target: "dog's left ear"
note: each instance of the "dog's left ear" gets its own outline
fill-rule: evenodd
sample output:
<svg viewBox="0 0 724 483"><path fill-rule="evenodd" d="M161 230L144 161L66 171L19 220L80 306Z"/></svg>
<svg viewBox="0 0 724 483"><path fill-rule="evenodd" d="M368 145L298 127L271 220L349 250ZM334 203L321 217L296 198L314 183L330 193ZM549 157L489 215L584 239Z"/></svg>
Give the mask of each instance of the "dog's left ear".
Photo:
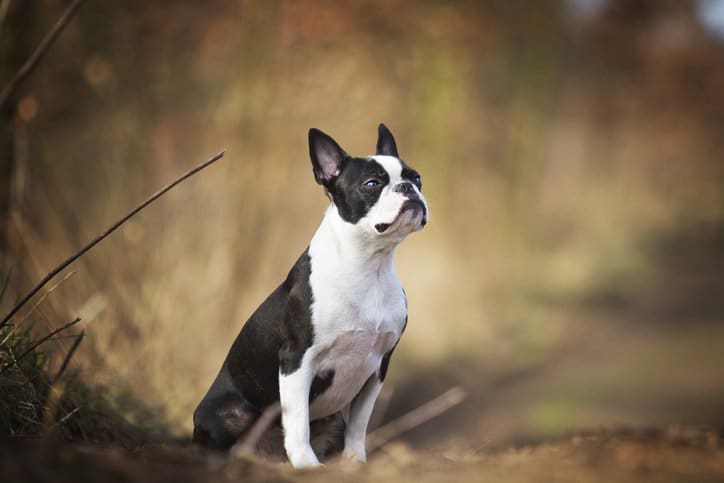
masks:
<svg viewBox="0 0 724 483"><path fill-rule="evenodd" d="M399 158L395 140L392 134L386 126L381 123L378 128L378 137L376 149L376 155L382 155L393 156Z"/></svg>
<svg viewBox="0 0 724 483"><path fill-rule="evenodd" d="M343 160L350 156L329 136L316 128L309 129L309 141L310 157L312 162L315 178L318 184L328 187L329 183L339 175Z"/></svg>

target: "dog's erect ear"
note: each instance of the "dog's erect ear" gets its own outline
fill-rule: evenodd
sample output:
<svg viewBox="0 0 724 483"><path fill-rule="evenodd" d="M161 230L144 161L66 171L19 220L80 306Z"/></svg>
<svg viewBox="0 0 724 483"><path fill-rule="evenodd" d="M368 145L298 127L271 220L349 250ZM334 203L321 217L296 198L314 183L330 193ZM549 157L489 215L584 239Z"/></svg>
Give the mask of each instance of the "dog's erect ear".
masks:
<svg viewBox="0 0 724 483"><path fill-rule="evenodd" d="M316 181L320 184L325 186L340 173L342 161L349 156L330 136L317 129L313 128L309 130L309 142L310 156Z"/></svg>
<svg viewBox="0 0 724 483"><path fill-rule="evenodd" d="M381 123L378 128L378 137L376 149L376 155L385 155L397 157L399 158L395 141L393 135L385 125Z"/></svg>

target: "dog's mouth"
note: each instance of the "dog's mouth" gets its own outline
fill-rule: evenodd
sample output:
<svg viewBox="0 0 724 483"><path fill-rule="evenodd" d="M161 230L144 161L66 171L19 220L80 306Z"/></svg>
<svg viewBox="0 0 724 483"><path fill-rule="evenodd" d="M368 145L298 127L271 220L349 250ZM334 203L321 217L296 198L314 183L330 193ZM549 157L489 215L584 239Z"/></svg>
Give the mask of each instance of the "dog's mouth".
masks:
<svg viewBox="0 0 724 483"><path fill-rule="evenodd" d="M380 223L375 225L375 229L379 232L377 233L382 233L386 231L391 225L392 224L386 223Z"/></svg>
<svg viewBox="0 0 724 483"><path fill-rule="evenodd" d="M381 234L387 232L391 226L402 224L403 219L403 215L409 212L412 212L407 221L411 221L416 218L418 212L422 215L419 223L421 228L425 226L427 222L427 210L425 204L419 199L416 198L412 199L407 199L403 204L395 220L391 223L379 223L374 226L377 232Z"/></svg>

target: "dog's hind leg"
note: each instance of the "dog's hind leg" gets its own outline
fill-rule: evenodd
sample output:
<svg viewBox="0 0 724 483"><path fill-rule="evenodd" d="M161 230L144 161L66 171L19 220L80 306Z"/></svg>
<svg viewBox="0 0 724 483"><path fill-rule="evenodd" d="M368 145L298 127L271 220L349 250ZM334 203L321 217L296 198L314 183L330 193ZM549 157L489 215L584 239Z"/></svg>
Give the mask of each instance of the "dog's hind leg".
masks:
<svg viewBox="0 0 724 483"><path fill-rule="evenodd" d="M228 450L248 428L252 425L259 415L257 411L232 384L228 372L224 366L206 395L194 412L193 419L194 423L193 442L204 446L222 450Z"/></svg>

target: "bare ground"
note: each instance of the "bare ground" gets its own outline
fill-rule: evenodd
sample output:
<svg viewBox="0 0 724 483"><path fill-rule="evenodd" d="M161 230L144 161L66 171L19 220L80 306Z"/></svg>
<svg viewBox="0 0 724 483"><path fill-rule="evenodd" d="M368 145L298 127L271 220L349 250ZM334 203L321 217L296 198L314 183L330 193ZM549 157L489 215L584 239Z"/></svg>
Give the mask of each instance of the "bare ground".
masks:
<svg viewBox="0 0 724 483"><path fill-rule="evenodd" d="M468 452L459 450L435 451L414 450L403 443L393 443L372 455L368 464L358 465L343 461L332 461L326 468L310 471L295 471L287 465L248 460L229 460L182 445L151 446L131 452L112 447L65 445L35 441L4 440L0 445L0 480L9 482L64 481L269 481L500 481L520 482L565 481L587 482L608 481L627 482L724 481L724 446L721 436L712 432L690 430L677 432L648 430L580 435L553 442L515 447L493 452Z"/></svg>

